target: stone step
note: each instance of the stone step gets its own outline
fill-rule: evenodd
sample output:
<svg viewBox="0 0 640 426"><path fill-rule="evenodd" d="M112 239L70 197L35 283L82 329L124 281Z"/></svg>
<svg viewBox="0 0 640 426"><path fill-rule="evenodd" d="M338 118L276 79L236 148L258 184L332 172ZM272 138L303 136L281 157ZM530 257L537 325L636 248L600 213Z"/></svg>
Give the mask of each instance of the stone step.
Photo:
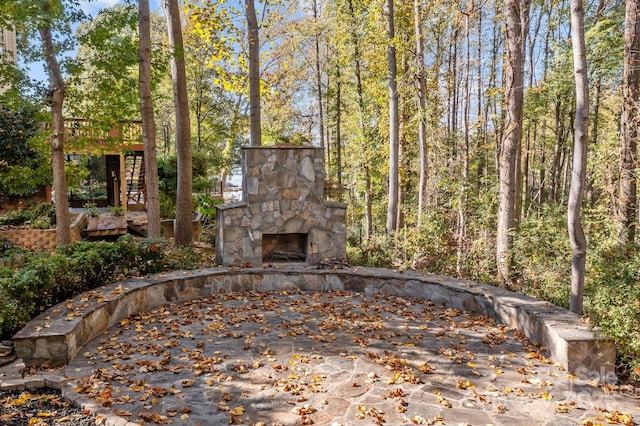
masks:
<svg viewBox="0 0 640 426"><path fill-rule="evenodd" d="M11 353L5 356L0 356L0 367L2 367L10 364L14 362L17 358L18 357L14 354L16 353L11 352Z"/></svg>
<svg viewBox="0 0 640 426"><path fill-rule="evenodd" d="M11 363L16 360L16 356L13 345L13 341L9 340L4 340L0 342L0 367L7 365Z"/></svg>
<svg viewBox="0 0 640 426"><path fill-rule="evenodd" d="M13 342L11 341L2 341L4 342L0 342L0 359L8 356L12 354L14 349L13 346Z"/></svg>

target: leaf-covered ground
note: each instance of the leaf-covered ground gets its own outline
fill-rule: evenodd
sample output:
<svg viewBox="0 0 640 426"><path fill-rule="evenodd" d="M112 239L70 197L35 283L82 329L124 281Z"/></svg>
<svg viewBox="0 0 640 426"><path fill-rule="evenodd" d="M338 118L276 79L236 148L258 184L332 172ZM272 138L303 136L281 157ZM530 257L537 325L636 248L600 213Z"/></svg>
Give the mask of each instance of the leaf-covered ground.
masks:
<svg viewBox="0 0 640 426"><path fill-rule="evenodd" d="M544 357L542 350L524 337L489 318L404 297L345 293L302 293L293 291L277 293L222 294L131 316L88 345L65 372L77 378L76 390L125 418L143 424L213 425L224 424L280 425L309 424L361 425L382 424L543 424L549 421L634 424L640 410L636 401L615 396L570 375Z"/></svg>

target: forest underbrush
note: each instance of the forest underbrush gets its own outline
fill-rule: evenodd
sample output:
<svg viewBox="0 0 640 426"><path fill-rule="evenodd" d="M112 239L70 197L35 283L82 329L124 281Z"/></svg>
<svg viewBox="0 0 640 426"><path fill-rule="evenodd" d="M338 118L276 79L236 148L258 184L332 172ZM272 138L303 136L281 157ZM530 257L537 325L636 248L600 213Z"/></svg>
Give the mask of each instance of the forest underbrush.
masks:
<svg viewBox="0 0 640 426"><path fill-rule="evenodd" d="M348 247L348 257L351 264L364 266L415 270L458 277L496 286L505 285L508 289L529 295L569 309L571 266L571 250L567 233L565 208L561 206L546 206L522 221L514 235L514 243L511 255L512 281L504 284L499 281L495 263L495 242L490 231L495 225L481 220L469 221L466 235L462 238L457 235L455 217L442 214L434 214L424 218L420 228L407 226L391 237L384 235L374 235L370 237L350 236ZM640 247L636 244L620 247L617 243L615 225L606 212L596 208L585 210L583 225L589 242L584 304L585 308L584 321L598 327L603 336L614 341L618 349L618 376L627 383L638 384L640 379Z"/></svg>

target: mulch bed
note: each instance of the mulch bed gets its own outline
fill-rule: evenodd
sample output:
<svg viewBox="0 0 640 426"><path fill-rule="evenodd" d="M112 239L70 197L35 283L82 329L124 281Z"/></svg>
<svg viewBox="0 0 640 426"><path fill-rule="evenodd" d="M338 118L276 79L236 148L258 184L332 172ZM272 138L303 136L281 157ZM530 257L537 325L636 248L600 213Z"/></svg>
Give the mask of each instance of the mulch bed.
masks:
<svg viewBox="0 0 640 426"><path fill-rule="evenodd" d="M36 426L63 425L84 426L95 425L95 418L89 414L73 406L62 397L60 391L49 389L18 392L0 392L0 425L7 426Z"/></svg>

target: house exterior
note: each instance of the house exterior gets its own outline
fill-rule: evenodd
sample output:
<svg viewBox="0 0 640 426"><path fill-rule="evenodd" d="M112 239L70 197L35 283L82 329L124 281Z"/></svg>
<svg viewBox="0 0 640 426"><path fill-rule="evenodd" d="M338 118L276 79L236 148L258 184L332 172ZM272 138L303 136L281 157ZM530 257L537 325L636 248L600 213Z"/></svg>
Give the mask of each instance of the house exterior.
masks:
<svg viewBox="0 0 640 426"><path fill-rule="evenodd" d="M12 29L0 29L0 63L9 61L14 63L17 62L17 57L16 40L15 31ZM4 92L8 89L8 86L4 84L0 84L0 94Z"/></svg>
<svg viewBox="0 0 640 426"><path fill-rule="evenodd" d="M2 29L0 32L0 56L5 60L9 60L13 62L17 62L16 36L14 29Z"/></svg>
<svg viewBox="0 0 640 426"><path fill-rule="evenodd" d="M107 131L95 129L88 120L80 119L65 119L65 152L68 162L81 162L89 158L94 162L89 169L94 170L83 187L75 191L71 190L69 196L70 207L81 207L88 202L94 203L100 207L111 206L122 206L125 210L136 211L146 211L146 193L144 161L144 150L142 142L141 121L123 121ZM93 189L99 188L98 192L91 192Z"/></svg>

